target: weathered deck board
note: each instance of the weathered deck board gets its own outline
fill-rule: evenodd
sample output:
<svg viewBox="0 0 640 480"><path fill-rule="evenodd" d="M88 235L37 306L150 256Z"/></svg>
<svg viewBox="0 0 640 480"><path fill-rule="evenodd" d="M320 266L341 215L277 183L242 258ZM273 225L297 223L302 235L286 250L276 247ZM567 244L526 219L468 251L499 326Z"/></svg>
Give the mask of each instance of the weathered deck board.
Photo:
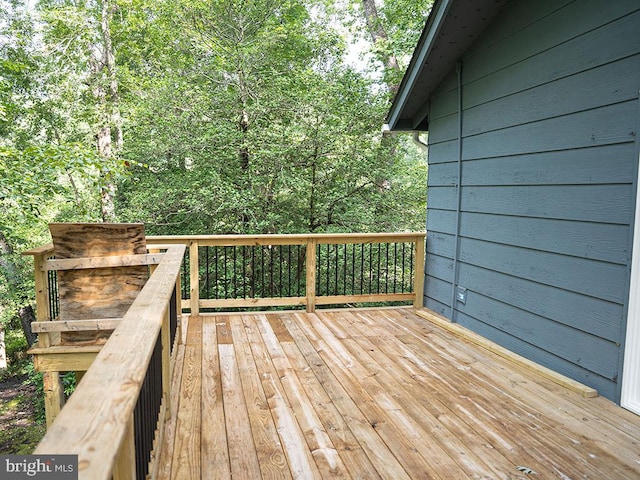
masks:
<svg viewBox="0 0 640 480"><path fill-rule="evenodd" d="M189 319L183 364L177 366L172 385L180 386L161 450L159 478L336 478L451 479L598 478L617 479L640 478L640 418L602 398L586 398L461 338L414 314L409 308L330 311L212 315ZM516 469L521 466L534 470L538 476L526 475Z"/></svg>
<svg viewBox="0 0 640 480"><path fill-rule="evenodd" d="M179 396L179 405L177 415L177 421L175 429L175 439L174 456L171 471L171 479L175 480L199 478L201 470L201 425L202 371L202 323L200 318L191 318L189 321L187 335Z"/></svg>
<svg viewBox="0 0 640 480"><path fill-rule="evenodd" d="M223 400L223 391L221 379L220 364L216 326L216 318L212 317L202 318L202 344L203 348L202 357L202 404L201 459L202 470L200 477L210 479L224 479L230 477L230 469Z"/></svg>

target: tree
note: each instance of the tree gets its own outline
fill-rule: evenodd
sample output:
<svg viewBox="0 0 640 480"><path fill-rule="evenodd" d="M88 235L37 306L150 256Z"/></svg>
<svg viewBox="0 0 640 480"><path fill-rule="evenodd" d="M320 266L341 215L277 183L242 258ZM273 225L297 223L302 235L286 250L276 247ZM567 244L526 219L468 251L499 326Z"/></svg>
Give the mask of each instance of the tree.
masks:
<svg viewBox="0 0 640 480"><path fill-rule="evenodd" d="M382 138L380 131L388 105L388 95L375 76L347 67L343 60L347 46L340 28L335 29L327 3L308 0L40 0L31 17L21 1L0 2L0 23L4 28L0 53L0 203L0 233L7 243L3 275L18 279L9 289L17 294L9 312L30 301L30 266L14 253L47 241L48 221L144 221L150 233L287 233L313 231L362 231L422 228L425 166L402 138ZM401 11L416 12L420 8L405 0L391 0L377 6L378 21L388 36L376 49L381 55L385 48L403 65ZM412 36L419 29L411 19Z"/></svg>
<svg viewBox="0 0 640 480"><path fill-rule="evenodd" d="M30 324L33 295L33 272L31 263L18 253L29 248L48 242L47 221L64 218L68 212L73 212L74 218L91 218L91 205L86 194L96 183L96 173L100 165L94 150L78 142L69 131L65 96L65 92L54 80L60 78L59 73L52 66L50 53L38 41L38 25L27 9L18 2L1 2L0 7L0 24L4 26L0 54L0 204L0 320L0 329L9 325L18 317L24 328Z"/></svg>
<svg viewBox="0 0 640 480"><path fill-rule="evenodd" d="M99 156L106 160L107 165L112 163L122 149L123 140L121 116L119 109L118 83L114 50L111 35L111 20L116 7L108 0L100 0L98 3L100 7L100 42L91 46L94 55L89 55L88 60L93 86L93 94L102 112L96 137ZM101 189L101 208L103 221L108 221L112 222L116 220L114 201L115 187L114 172L109 169L105 169L100 173L104 180Z"/></svg>
<svg viewBox="0 0 640 480"><path fill-rule="evenodd" d="M49 54L51 82L57 89L57 106L61 109L67 108L68 114L62 117L57 134L60 138L72 138L94 148L101 160L97 165L99 172L100 213L102 221L115 221L114 197L117 175L123 172L124 165L119 156L123 143L122 125L115 54L111 31L111 23L116 7L112 0L102 0L79 2L60 0L44 0L39 2L44 42L43 46Z"/></svg>
<svg viewBox="0 0 640 480"><path fill-rule="evenodd" d="M119 187L119 214L122 219L141 220L164 233L181 232L252 233L318 231L330 229L371 230L378 226L373 215L365 212L395 195L405 171L396 170L393 184L386 178L400 161L391 147L396 140L382 142L380 130L387 107L385 96L378 94L373 80L342 65L345 43L317 11L311 16L302 2L274 0L259 2L166 2L151 14L152 22L143 22L146 30L172 32L170 66L133 54L141 63L129 66L129 72L162 70L162 75L151 74L154 89L137 94L142 100L127 115L131 120L127 136L138 140L125 146L125 156L138 165ZM164 192L154 187L162 183ZM158 59L166 56L158 50Z"/></svg>
<svg viewBox="0 0 640 480"><path fill-rule="evenodd" d="M395 94L419 37L424 27L425 22L434 0L395 0L376 3L376 0L353 0L350 11L345 12L339 7L341 13L351 17L351 25L356 39L370 37L370 50L373 54L373 58L382 66L382 78L390 94ZM361 34L366 31L366 35Z"/></svg>

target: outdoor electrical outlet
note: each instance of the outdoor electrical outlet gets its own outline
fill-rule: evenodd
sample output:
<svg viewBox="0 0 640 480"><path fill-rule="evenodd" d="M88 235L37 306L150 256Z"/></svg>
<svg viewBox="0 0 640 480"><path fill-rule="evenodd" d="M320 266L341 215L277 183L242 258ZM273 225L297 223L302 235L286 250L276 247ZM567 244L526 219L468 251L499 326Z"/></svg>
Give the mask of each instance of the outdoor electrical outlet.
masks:
<svg viewBox="0 0 640 480"><path fill-rule="evenodd" d="M460 303L465 304L466 303L467 289L463 287L458 286L456 292L456 298Z"/></svg>

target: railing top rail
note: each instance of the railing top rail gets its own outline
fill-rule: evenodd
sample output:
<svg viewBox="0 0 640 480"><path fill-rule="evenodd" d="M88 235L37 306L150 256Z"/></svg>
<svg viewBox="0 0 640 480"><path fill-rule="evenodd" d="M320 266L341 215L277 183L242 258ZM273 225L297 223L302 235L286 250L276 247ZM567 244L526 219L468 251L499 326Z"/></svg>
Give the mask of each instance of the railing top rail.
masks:
<svg viewBox="0 0 640 480"><path fill-rule="evenodd" d="M154 243L154 245L149 244L148 248L164 248L170 245L187 244L195 241L203 245L231 246L240 245L303 245L313 238L320 244L354 243L399 242L412 241L426 237L426 232L394 232L392 233L342 233L330 234L326 233L320 234L267 234L245 235L234 234L230 235L155 235L146 237L148 242ZM53 252L53 245L51 243L22 252L22 255L41 255Z"/></svg>
<svg viewBox="0 0 640 480"><path fill-rule="evenodd" d="M168 308L170 300L180 269L185 250L185 245L174 245L169 248L156 269L94 361L76 390L60 413L35 451L38 454L79 454L79 477L100 480L110 478L115 459L128 427L154 346Z"/></svg>
<svg viewBox="0 0 640 480"><path fill-rule="evenodd" d="M27 250L23 252L22 251L22 255L26 256L33 255L31 256L53 253L54 249L54 247L52 243L51 243L44 245Z"/></svg>
<svg viewBox="0 0 640 480"><path fill-rule="evenodd" d="M395 233L340 233L332 234L328 233L316 234L267 234L245 235L187 235L165 236L148 236L147 240L151 242L160 242L172 244L187 244L195 241L202 245L232 246L237 245L302 245L313 239L320 244L354 243L401 242L416 241L414 240L426 237L424 232L397 232Z"/></svg>

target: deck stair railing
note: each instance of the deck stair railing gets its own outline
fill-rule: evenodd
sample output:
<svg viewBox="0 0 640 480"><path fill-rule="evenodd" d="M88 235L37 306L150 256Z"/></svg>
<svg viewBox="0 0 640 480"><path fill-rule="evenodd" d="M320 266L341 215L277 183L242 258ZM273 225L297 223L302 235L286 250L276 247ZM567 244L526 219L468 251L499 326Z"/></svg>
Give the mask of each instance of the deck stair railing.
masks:
<svg viewBox="0 0 640 480"><path fill-rule="evenodd" d="M160 260L153 266L151 275L133 303L106 342L94 355L88 368L77 388L49 426L46 434L34 453L45 455L79 455L79 479L141 479L153 474L153 469L158 466L154 461L154 446L158 445L163 433L163 426L170 410L171 350L178 333L179 316L181 308L177 294L180 290L180 270L185 250L183 245L149 246L150 251L165 250L153 256ZM38 313L38 320L47 322L49 299L47 270L38 265L51 257L51 249L44 248L31 251L36 263L36 287L38 295L38 305L44 313ZM47 362L57 361L56 353L42 351L41 357L52 356Z"/></svg>

